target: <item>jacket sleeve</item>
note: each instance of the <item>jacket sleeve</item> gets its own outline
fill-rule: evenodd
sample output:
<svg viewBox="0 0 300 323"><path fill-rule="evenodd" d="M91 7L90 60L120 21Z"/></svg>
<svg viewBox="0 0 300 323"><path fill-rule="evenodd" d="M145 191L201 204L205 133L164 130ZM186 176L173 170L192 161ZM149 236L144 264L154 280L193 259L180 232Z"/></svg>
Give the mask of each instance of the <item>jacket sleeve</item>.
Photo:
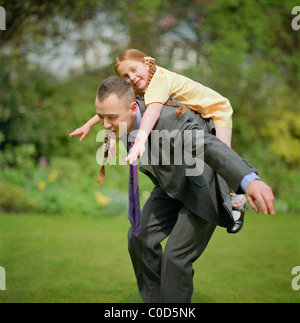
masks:
<svg viewBox="0 0 300 323"><path fill-rule="evenodd" d="M214 135L204 132L204 161L218 174L219 174L236 193L241 193L243 192L240 187L241 182L245 176L253 172L257 173L257 170L239 155L216 137Z"/></svg>
<svg viewBox="0 0 300 323"><path fill-rule="evenodd" d="M183 117L181 131L185 131L185 136L189 135L192 140L192 152L193 156L204 159L204 162L209 166L226 181L227 184L237 193L244 193L240 187L241 182L245 176L253 172L257 174L257 170L233 150L215 136L215 129L212 121L202 119L202 118L194 114L189 119L189 111L185 111L187 116ZM202 145L201 149L199 149L199 145ZM200 152L201 156L196 156Z"/></svg>

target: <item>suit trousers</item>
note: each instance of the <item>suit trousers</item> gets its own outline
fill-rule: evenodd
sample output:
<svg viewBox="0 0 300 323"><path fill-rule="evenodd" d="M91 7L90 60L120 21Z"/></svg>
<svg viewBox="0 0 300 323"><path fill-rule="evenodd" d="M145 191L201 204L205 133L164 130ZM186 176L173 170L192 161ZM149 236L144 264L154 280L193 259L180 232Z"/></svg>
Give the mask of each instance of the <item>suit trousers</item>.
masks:
<svg viewBox="0 0 300 323"><path fill-rule="evenodd" d="M193 262L198 259L205 249L217 225L208 222L188 210L179 200L173 199L166 194L159 186L156 186L152 192L142 211L142 228L139 236L134 236L130 227L128 234L128 240L129 250L135 273L140 294L143 301L147 303L187 303L191 302L193 291ZM161 242L168 237L169 237L163 251Z"/></svg>

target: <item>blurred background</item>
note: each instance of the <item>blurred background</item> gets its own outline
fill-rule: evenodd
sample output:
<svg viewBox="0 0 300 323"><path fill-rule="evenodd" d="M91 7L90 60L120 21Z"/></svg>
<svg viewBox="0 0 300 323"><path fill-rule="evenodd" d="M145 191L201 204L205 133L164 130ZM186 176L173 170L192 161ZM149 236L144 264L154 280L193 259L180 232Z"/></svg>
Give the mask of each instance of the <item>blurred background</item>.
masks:
<svg viewBox="0 0 300 323"><path fill-rule="evenodd" d="M64 212L77 212L89 215L101 213L103 209L99 203L99 194L94 196L98 188L94 181L99 169L94 156L101 144L95 142L95 135L99 128L81 144L77 139L69 140L68 133L80 126L95 114L94 101L96 88L106 76L114 75L113 62L117 54L126 48L137 48L156 58L157 64L187 76L217 91L230 100L234 109L233 148L260 170L261 177L271 185L276 195L278 208L283 211L300 211L300 179L300 107L299 103L300 55L300 31L294 31L290 25L294 16L290 13L296 1L267 1L261 0L247 1L214 1L186 0L177 2L156 0L150 1L44 1L27 0L23 1L0 1L1 6L6 9L6 31L1 31L0 37L0 154L0 209L4 211L57 213ZM104 196L111 195L109 184L104 189ZM117 179L109 180L109 181L115 189ZM103 198L104 205L110 201Z"/></svg>
<svg viewBox="0 0 300 323"><path fill-rule="evenodd" d="M127 166L107 166L106 184L102 187L95 183L100 167L96 161L96 153L102 143L96 142L96 136L101 127L95 127L83 142L79 142L79 137L70 139L68 134L82 125L95 114L94 100L97 88L103 79L114 74L113 62L117 54L127 48L136 48L155 58L157 64L193 79L229 98L234 110L233 123L233 148L257 168L262 179L272 187L276 197L276 210L280 215L291 214L299 219L300 205L300 58L300 31L292 29L292 21L295 17L291 12L297 1L243 0L182 0L178 1L164 0L62 0L58 1L30 0L17 1L9 0L0 0L0 4L6 11L6 30L0 31L0 213L6 214L75 215L97 218L112 216L127 217ZM152 185L145 176L141 176L141 198L143 204L151 193Z"/></svg>

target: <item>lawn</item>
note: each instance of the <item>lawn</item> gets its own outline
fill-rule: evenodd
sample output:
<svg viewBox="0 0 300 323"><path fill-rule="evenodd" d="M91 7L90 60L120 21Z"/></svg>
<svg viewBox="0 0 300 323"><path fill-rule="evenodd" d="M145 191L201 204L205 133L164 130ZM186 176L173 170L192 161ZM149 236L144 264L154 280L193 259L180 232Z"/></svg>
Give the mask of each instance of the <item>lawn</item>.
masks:
<svg viewBox="0 0 300 323"><path fill-rule="evenodd" d="M0 265L6 269L6 291L0 291L0 303L51 302L67 303L74 302L128 303L141 302L138 292L127 248L127 232L129 225L127 218L115 217L90 218L86 217L29 215L1 214L0 219ZM300 291L294 291L290 285L294 277L291 273L293 267L300 265L300 217L295 215L264 216L248 212L244 229L238 235L228 235L224 229L218 228L203 256L195 263L194 292L193 303L205 302L300 302Z"/></svg>

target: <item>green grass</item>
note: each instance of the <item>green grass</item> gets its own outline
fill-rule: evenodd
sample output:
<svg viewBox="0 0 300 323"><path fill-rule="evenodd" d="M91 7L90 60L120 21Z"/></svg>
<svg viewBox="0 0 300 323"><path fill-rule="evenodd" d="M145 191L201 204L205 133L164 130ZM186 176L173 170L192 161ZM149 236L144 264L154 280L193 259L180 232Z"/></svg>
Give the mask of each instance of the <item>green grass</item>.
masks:
<svg viewBox="0 0 300 323"><path fill-rule="evenodd" d="M127 231L130 224L126 218L115 217L97 218L62 216L50 217L39 215L20 215L8 214L0 216L0 265L6 269L6 291L0 291L0 303L41 302L83 302L101 302L106 303L141 302L136 285L135 277L127 249ZM204 254L194 265L195 273L193 302L300 302L300 291L294 291L291 287L292 276L291 271L294 266L300 265L300 243L299 239L300 217L291 215L264 216L248 212L244 229L238 235L228 235L224 229L218 228Z"/></svg>

